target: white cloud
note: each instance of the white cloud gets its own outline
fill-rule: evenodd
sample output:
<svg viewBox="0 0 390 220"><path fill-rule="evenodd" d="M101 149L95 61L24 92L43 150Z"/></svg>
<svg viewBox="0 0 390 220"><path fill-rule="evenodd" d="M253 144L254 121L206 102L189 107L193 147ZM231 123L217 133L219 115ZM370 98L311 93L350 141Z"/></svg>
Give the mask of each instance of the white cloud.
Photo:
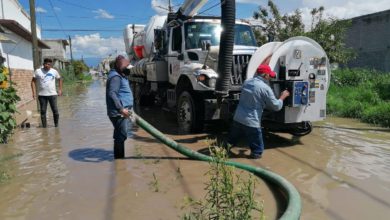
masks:
<svg viewBox="0 0 390 220"><path fill-rule="evenodd" d="M168 8L167 5L167 0L152 0L151 3L152 9L159 15L166 15L168 12L168 10L164 8Z"/></svg>
<svg viewBox="0 0 390 220"><path fill-rule="evenodd" d="M237 3L243 3L256 4L260 4L260 0L236 0Z"/></svg>
<svg viewBox="0 0 390 220"><path fill-rule="evenodd" d="M378 0L374 2L367 0L342 0L344 1L336 0L303 0L303 5L306 5L303 9L310 8L310 10L315 7L324 6L325 8L325 15L332 16L340 19L356 17L357 16L373 13L390 9L390 1L386 0Z"/></svg>
<svg viewBox="0 0 390 220"><path fill-rule="evenodd" d="M106 11L103 9L97 9L99 10L95 10L92 12L98 14L95 18L111 19L115 18L114 17L114 16L110 14Z"/></svg>
<svg viewBox="0 0 390 220"><path fill-rule="evenodd" d="M72 40L72 51L75 57L79 56L88 57L99 57L103 58L111 54L115 55L115 53L121 54L125 54L125 48L124 41L122 37L116 37L102 38L98 32L94 34L86 35L76 35Z"/></svg>
<svg viewBox="0 0 390 220"><path fill-rule="evenodd" d="M40 7L36 7L35 11L38 13L47 13L47 10L43 9L45 8Z"/></svg>
<svg viewBox="0 0 390 220"><path fill-rule="evenodd" d="M317 8L323 5L325 9L324 14L325 17L334 17L340 19L352 18L363 15L373 13L390 9L390 1L386 0L377 0L375 3L371 1L365 0L343 0L345 1L339 0L302 0L302 2L305 7L299 8L302 12L302 16L305 26L310 27L311 21L311 14L310 12L313 8Z"/></svg>

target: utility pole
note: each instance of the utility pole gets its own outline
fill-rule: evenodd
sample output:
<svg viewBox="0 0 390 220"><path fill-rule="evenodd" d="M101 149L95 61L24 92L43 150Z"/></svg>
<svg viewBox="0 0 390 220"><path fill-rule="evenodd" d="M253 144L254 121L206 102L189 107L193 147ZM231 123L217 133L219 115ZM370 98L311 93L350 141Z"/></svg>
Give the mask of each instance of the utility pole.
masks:
<svg viewBox="0 0 390 220"><path fill-rule="evenodd" d="M39 68L40 66L39 54L38 43L36 28L36 24L35 7L35 0L29 0L30 8L31 27L32 43L33 61L34 70Z"/></svg>
<svg viewBox="0 0 390 220"><path fill-rule="evenodd" d="M70 57L72 63L73 61L72 47L72 43L70 35L67 37L69 37L69 41L70 53Z"/></svg>
<svg viewBox="0 0 390 220"><path fill-rule="evenodd" d="M172 13L173 12L171 4L171 0L169 0L168 9L169 13Z"/></svg>
<svg viewBox="0 0 390 220"><path fill-rule="evenodd" d="M33 67L34 67L33 71L34 71L40 67L39 51L38 46L38 42L36 29L36 25L35 6L35 0L29 0L30 10L31 27L32 43L32 47L33 63ZM36 98L37 108L38 112L40 110L38 98L37 99L38 93L38 89L37 84L35 85L36 91Z"/></svg>

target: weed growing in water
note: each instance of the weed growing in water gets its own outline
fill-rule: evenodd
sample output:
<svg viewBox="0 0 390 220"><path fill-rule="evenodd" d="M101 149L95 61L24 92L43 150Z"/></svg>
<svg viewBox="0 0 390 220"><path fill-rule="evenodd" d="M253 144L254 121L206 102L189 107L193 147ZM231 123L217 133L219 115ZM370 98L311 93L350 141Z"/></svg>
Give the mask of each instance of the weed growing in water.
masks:
<svg viewBox="0 0 390 220"><path fill-rule="evenodd" d="M177 167L176 174L176 179L180 179L183 178L183 175L182 175L180 167Z"/></svg>
<svg viewBox="0 0 390 220"><path fill-rule="evenodd" d="M210 146L211 155L213 159L210 163L210 170L204 174L210 176L210 181L207 183L205 188L207 192L204 200L199 200L187 199L187 203L191 210L181 218L185 220L201 220L205 219L222 220L227 220L238 219L242 220L257 219L264 219L262 203L257 202L254 198L255 180L251 173L247 179L242 178L242 173L236 175L234 167L229 166L224 163L227 159L227 151L223 148L214 146Z"/></svg>
<svg viewBox="0 0 390 220"><path fill-rule="evenodd" d="M153 173L153 179L149 184L153 189L154 192L159 192L159 183L157 178L154 172Z"/></svg>
<svg viewBox="0 0 390 220"><path fill-rule="evenodd" d="M136 145L138 146L135 146L134 151L135 156L138 157L143 158L143 155L141 151L140 146Z"/></svg>
<svg viewBox="0 0 390 220"><path fill-rule="evenodd" d="M16 154L8 156L0 156L0 184L5 183L11 179L11 174L10 176L6 170L7 170L7 166L6 162L13 159L23 155L20 153L18 154Z"/></svg>
<svg viewBox="0 0 390 220"><path fill-rule="evenodd" d="M10 180L11 178L11 177L6 171L2 170L0 170L0 184L4 183Z"/></svg>

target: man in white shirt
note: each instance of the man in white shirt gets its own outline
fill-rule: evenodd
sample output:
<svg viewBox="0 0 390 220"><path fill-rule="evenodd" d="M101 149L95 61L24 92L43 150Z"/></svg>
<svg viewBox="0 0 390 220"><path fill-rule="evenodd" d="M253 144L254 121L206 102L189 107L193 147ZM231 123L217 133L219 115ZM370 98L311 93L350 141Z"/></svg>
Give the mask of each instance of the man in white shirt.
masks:
<svg viewBox="0 0 390 220"><path fill-rule="evenodd" d="M51 109L53 113L54 123L55 127L58 127L59 115L57 105L57 95L62 96L62 80L60 75L55 69L51 68L52 64L52 60L48 58L44 59L43 68L38 69L34 72L31 84L33 99L36 99L36 90L35 86L38 85L38 97L40 108L42 127L46 127L47 125L46 117L47 103L49 102ZM57 94L56 87L56 79L60 80L59 81L59 89Z"/></svg>

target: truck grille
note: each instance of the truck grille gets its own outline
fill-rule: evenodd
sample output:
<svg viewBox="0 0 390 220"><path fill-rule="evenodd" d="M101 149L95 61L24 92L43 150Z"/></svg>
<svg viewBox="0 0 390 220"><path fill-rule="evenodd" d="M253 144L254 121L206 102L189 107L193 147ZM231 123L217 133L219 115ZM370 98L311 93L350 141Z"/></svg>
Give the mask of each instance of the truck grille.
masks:
<svg viewBox="0 0 390 220"><path fill-rule="evenodd" d="M233 86L237 86L242 85L242 84L246 79L246 73L247 67L251 57L251 55L233 55L232 71L231 78L231 85Z"/></svg>

